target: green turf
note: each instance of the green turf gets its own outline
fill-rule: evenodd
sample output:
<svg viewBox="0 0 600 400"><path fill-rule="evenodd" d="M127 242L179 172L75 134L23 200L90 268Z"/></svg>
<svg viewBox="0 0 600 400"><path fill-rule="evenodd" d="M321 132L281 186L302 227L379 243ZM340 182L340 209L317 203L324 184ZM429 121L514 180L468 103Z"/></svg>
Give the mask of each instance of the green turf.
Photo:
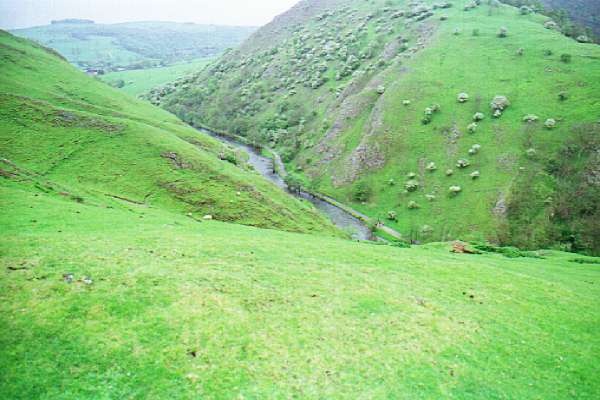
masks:
<svg viewBox="0 0 600 400"><path fill-rule="evenodd" d="M20 182L0 185L2 203L0 243L0 397L9 399L184 398L223 399L233 398L372 399L397 398L514 399L596 399L600 386L597 370L600 345L600 266L570 262L574 255L556 252L541 252L545 259L527 258L510 259L500 255L452 255L444 244L406 249L355 243L343 240L257 229L214 222L197 222L179 215L135 205L109 208L69 201ZM64 282L64 274L74 274L74 283ZM93 279L89 286L80 281L86 277Z"/></svg>
<svg viewBox="0 0 600 400"><path fill-rule="evenodd" d="M199 70L208 64L211 59L200 59L188 63L185 62L166 67L113 72L100 76L100 79L114 86L118 87L130 95L138 96L147 92L151 89L165 84ZM124 86L117 85L120 81Z"/></svg>

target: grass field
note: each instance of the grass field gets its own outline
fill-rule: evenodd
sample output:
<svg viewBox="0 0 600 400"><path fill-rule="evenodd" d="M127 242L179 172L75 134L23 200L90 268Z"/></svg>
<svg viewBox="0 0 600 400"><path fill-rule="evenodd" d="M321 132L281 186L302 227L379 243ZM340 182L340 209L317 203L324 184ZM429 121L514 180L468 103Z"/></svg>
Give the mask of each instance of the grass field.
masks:
<svg viewBox="0 0 600 400"><path fill-rule="evenodd" d="M100 79L114 86L118 81L122 81L125 85L119 89L131 95L137 96L147 92L151 89L173 81L185 76L190 73L199 71L210 62L211 59L201 59L186 63L182 63L160 68L153 68L138 70L133 70L109 73L100 77Z"/></svg>
<svg viewBox="0 0 600 400"><path fill-rule="evenodd" d="M483 254L453 254L451 242L407 248L348 240L310 205L283 192L244 165L243 157L190 127L167 112L125 94L83 74L50 50L0 31L0 321L0 399L21 400L142 399L491 399L596 400L600 392L600 259L551 250L528 252L489 246ZM578 96L597 84L589 82L572 90ZM519 111L519 97L509 93Z"/></svg>
<svg viewBox="0 0 600 400"><path fill-rule="evenodd" d="M19 183L1 184L0 247L0 397L9 399L174 398L227 399L231 398L374 399L393 398L518 399L596 399L600 389L597 364L600 353L600 265L569 262L578 255L543 251L544 259L526 258L510 259L500 255L453 255L444 243L409 249L363 244L317 236L290 234L213 222L197 222L176 214L134 205L107 209L42 193L37 188ZM64 275L73 274L73 283L65 282ZM91 285L80 281L91 277Z"/></svg>

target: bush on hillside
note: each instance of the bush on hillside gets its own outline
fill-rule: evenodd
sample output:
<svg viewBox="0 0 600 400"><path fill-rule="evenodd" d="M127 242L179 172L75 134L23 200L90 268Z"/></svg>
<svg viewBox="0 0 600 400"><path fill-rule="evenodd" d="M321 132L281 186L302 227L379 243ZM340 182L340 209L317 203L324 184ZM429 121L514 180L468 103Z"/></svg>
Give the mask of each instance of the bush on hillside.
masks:
<svg viewBox="0 0 600 400"><path fill-rule="evenodd" d="M570 54L564 53L566 54L562 54L560 58L562 63L570 63L572 59L572 56Z"/></svg>
<svg viewBox="0 0 600 400"><path fill-rule="evenodd" d="M560 91L562 92L559 92L558 97L560 101L566 101L568 98L568 92L564 91Z"/></svg>
<svg viewBox="0 0 600 400"><path fill-rule="evenodd" d="M478 112L474 114L473 119L473 120L477 122L482 121L485 117L484 113Z"/></svg>
<svg viewBox="0 0 600 400"><path fill-rule="evenodd" d="M454 170L452 169L447 169L445 173L447 177L448 176L452 176L454 174Z"/></svg>
<svg viewBox="0 0 600 400"><path fill-rule="evenodd" d="M481 148L481 145L477 144L475 144L469 149L469 153L470 155L474 155L478 154Z"/></svg>
<svg viewBox="0 0 600 400"><path fill-rule="evenodd" d="M576 40L581 43L589 43L590 41L589 37L585 35L581 35L577 37Z"/></svg>
<svg viewBox="0 0 600 400"><path fill-rule="evenodd" d="M478 124L474 122L470 124L469 124L467 128L468 132L471 133L475 133L478 127Z"/></svg>
<svg viewBox="0 0 600 400"><path fill-rule="evenodd" d="M360 182L354 187L353 198L354 200L360 202L365 202L369 200L372 194L372 190L369 185L365 182Z"/></svg>
<svg viewBox="0 0 600 400"><path fill-rule="evenodd" d="M551 118L545 121L544 125L547 129L551 129L555 128L557 123L555 119Z"/></svg>
<svg viewBox="0 0 600 400"><path fill-rule="evenodd" d="M412 179L408 181L407 181L405 185L405 189L409 192L413 192L417 190L419 188L419 184L416 180Z"/></svg>
<svg viewBox="0 0 600 400"><path fill-rule="evenodd" d="M408 209L415 210L420 208L420 205L414 201L410 201L408 204Z"/></svg>
<svg viewBox="0 0 600 400"><path fill-rule="evenodd" d="M426 170L433 172L437 170L437 167L435 163L434 162L430 162L426 167Z"/></svg>
<svg viewBox="0 0 600 400"><path fill-rule="evenodd" d="M455 185L449 187L449 194L452 196L457 196L462 190L463 189L459 186Z"/></svg>
<svg viewBox="0 0 600 400"><path fill-rule="evenodd" d="M464 103L468 101L469 100L469 96L468 94L463 92L463 93L458 94L457 99L459 103Z"/></svg>
<svg viewBox="0 0 600 400"><path fill-rule="evenodd" d="M468 167L470 166L470 162L468 160L464 159L459 159L457 162L456 166L459 168L463 169Z"/></svg>
<svg viewBox="0 0 600 400"><path fill-rule="evenodd" d="M391 221L397 221L398 219L397 213L394 211L389 211L387 214L387 219Z"/></svg>
<svg viewBox="0 0 600 400"><path fill-rule="evenodd" d="M502 115L503 111L510 106L510 102L506 96L498 95L494 97L494 98L490 104L490 106L493 111L493 117L498 118Z"/></svg>
<svg viewBox="0 0 600 400"><path fill-rule="evenodd" d="M524 115L523 120L524 122L531 123L535 122L539 120L539 118L537 115L531 114L529 114L525 116Z"/></svg>
<svg viewBox="0 0 600 400"><path fill-rule="evenodd" d="M508 29L505 27L501 27L496 35L501 38L506 38L508 35Z"/></svg>
<svg viewBox="0 0 600 400"><path fill-rule="evenodd" d="M480 177L480 173L479 171L475 171L471 173L470 176L473 180L478 179Z"/></svg>
<svg viewBox="0 0 600 400"><path fill-rule="evenodd" d="M544 27L547 29L555 30L559 30L559 28L558 24L554 21L550 20L551 21L547 21L544 23Z"/></svg>

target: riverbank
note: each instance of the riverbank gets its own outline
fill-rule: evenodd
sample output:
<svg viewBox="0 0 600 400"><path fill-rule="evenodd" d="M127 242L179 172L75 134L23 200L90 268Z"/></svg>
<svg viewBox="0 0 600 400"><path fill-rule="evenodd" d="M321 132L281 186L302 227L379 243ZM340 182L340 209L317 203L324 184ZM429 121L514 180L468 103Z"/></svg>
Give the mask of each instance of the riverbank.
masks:
<svg viewBox="0 0 600 400"><path fill-rule="evenodd" d="M372 240L376 237L386 240L403 240L403 234L368 216L326 195L304 188L297 193L298 196L311 202L331 218L334 223L337 223L334 219L341 219L338 212L334 217L332 207L339 210L356 220L362 225L362 229L365 233L359 236L368 237L361 240ZM248 163L253 164L261 161L255 159L263 157L270 159L272 164L271 173L264 168L261 164L255 166L258 171L283 189L287 189L284 179L288 174L284 164L281 159L278 153L272 149L264 147L262 152L252 144L244 137L216 130L206 126L196 125L195 127L201 131L225 143L240 148L241 146L244 152L254 152L254 160L250 159ZM324 207L323 204L327 204L330 207ZM365 234L368 229L369 235ZM348 226L347 222L343 228Z"/></svg>

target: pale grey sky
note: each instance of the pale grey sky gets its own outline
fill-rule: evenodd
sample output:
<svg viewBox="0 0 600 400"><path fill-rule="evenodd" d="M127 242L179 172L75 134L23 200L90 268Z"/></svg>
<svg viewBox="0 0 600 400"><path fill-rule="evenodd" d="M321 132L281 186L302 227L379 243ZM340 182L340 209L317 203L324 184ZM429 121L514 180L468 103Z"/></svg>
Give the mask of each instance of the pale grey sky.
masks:
<svg viewBox="0 0 600 400"><path fill-rule="evenodd" d="M10 29L48 24L52 19L77 18L93 19L98 22L107 23L133 21L158 21L193 22L208 24L239 25L264 25L277 15L285 11L299 0L0 0L0 29Z"/></svg>

